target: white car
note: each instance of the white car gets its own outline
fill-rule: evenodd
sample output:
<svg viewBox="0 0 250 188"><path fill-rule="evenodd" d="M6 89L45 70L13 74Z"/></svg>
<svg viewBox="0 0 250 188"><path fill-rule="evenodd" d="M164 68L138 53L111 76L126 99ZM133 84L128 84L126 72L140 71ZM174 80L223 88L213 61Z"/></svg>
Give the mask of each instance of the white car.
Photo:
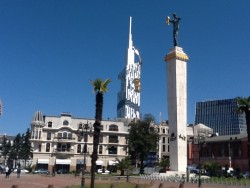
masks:
<svg viewBox="0 0 250 188"><path fill-rule="evenodd" d="M105 172L103 173L103 169L98 169L97 173L106 174L109 174L110 172L110 171L105 169Z"/></svg>
<svg viewBox="0 0 250 188"><path fill-rule="evenodd" d="M29 173L29 171L25 169L21 169L21 173ZM13 169L15 170L12 172L17 173L17 169Z"/></svg>

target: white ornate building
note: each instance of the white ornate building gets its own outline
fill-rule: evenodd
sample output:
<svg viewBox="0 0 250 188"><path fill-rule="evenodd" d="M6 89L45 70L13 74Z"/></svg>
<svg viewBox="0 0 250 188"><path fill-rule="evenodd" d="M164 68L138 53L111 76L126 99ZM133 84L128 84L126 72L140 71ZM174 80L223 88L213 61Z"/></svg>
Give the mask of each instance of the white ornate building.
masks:
<svg viewBox="0 0 250 188"><path fill-rule="evenodd" d="M140 87L141 81L140 82L141 72L141 62L142 64L141 58L137 49L133 46L132 35L132 18L130 17L129 39L129 44L127 52L127 58L126 67L122 70L118 76L118 77L121 81L121 89L119 93L118 94L117 115L118 118L126 118L131 119L136 118L140 119L140 93L141 85ZM135 55L139 56L138 57L138 62L135 62Z"/></svg>
<svg viewBox="0 0 250 188"><path fill-rule="evenodd" d="M51 171L54 166L58 169L65 169L69 171L77 170L81 168L84 159L83 150L85 142L87 146L86 159L86 165L88 171L91 165L91 160L90 156L93 150L93 139L92 132L88 129L86 133L84 127L87 123L91 127L94 123L94 119L77 118L68 113L63 113L59 116L43 116L41 112L37 110L31 123L31 141L33 148L33 160L32 164L34 168L44 168ZM96 163L98 169L104 166L107 168L113 165L117 157L120 159L127 156L127 145L126 140L128 133L128 127L121 121L109 120L107 121L103 120L102 124L100 140L98 151L98 159Z"/></svg>
<svg viewBox="0 0 250 188"><path fill-rule="evenodd" d="M59 116L43 116L41 111L37 111L35 114L31 123L31 141L33 148L33 160L32 162L33 168L44 168L51 171L54 166L58 169L64 169L71 171L80 169L84 161L84 156L83 151L85 142L87 146L86 159L86 165L88 171L91 165L91 160L90 156L93 150L93 133L88 129L86 133L84 127L87 123L91 127L94 123L94 119L81 118L77 118L68 113L63 113ZM103 167L108 168L112 168L112 166L115 162L117 158L121 159L128 156L127 139L126 139L129 133L127 122L112 120L103 120L99 146L98 151L98 159L96 163L98 169ZM169 135L168 126L164 121L158 125L153 126L158 129L159 135L159 146L156 154L159 160L164 156L169 156Z"/></svg>

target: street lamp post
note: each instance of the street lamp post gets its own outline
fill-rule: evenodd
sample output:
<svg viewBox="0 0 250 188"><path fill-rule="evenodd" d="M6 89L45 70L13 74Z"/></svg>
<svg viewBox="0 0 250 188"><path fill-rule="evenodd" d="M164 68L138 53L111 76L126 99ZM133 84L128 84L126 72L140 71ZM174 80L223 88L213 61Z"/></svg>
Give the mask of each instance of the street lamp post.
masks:
<svg viewBox="0 0 250 188"><path fill-rule="evenodd" d="M199 170L198 187L199 188L203 187L202 186L201 177L201 162L202 148L206 141L206 138L210 138L218 135L217 134L216 132L215 134L211 134L210 136L210 134L206 135L198 135L198 145L199 159L198 157L200 169Z"/></svg>
<svg viewBox="0 0 250 188"><path fill-rule="evenodd" d="M84 125L80 127L80 125L78 128L77 135L82 138L84 138L84 144L83 151L84 159L82 169L81 187L81 188L85 188L85 179L86 163L86 159L87 147L87 143L88 131L89 129L90 133L92 132L92 128L88 123L88 121L86 125L85 123Z"/></svg>
<svg viewBox="0 0 250 188"><path fill-rule="evenodd" d="M198 157L199 161L199 173L198 184L198 188L201 188L202 185L201 180L201 161L202 147L205 141L205 137L198 135L198 145L199 159Z"/></svg>

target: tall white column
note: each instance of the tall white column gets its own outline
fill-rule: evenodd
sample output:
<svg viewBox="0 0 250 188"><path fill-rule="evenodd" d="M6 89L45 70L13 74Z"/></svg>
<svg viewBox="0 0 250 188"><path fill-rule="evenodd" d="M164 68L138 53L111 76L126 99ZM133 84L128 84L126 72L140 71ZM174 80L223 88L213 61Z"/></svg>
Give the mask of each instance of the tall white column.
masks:
<svg viewBox="0 0 250 188"><path fill-rule="evenodd" d="M168 119L169 123L170 145L170 167L171 171L176 171L185 172L187 165L187 137L186 133L187 121L187 66L188 56L186 55L181 47L176 46L166 55L165 60L167 64L167 83L168 105Z"/></svg>

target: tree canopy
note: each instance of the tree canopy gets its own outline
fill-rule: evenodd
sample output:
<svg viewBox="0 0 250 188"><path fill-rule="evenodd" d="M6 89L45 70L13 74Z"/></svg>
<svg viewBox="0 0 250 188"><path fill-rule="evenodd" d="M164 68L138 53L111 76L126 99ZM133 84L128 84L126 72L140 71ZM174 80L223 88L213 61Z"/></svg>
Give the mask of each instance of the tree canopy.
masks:
<svg viewBox="0 0 250 188"><path fill-rule="evenodd" d="M131 127L130 130L128 138L129 142L128 144L129 146L129 153L131 157L134 161L138 159L140 162L140 173L143 173L143 169L144 167L143 163L150 151L156 151L157 147L158 135L157 130L153 127L152 122L148 121L148 119L143 119L145 120L139 120L131 122L129 125Z"/></svg>

